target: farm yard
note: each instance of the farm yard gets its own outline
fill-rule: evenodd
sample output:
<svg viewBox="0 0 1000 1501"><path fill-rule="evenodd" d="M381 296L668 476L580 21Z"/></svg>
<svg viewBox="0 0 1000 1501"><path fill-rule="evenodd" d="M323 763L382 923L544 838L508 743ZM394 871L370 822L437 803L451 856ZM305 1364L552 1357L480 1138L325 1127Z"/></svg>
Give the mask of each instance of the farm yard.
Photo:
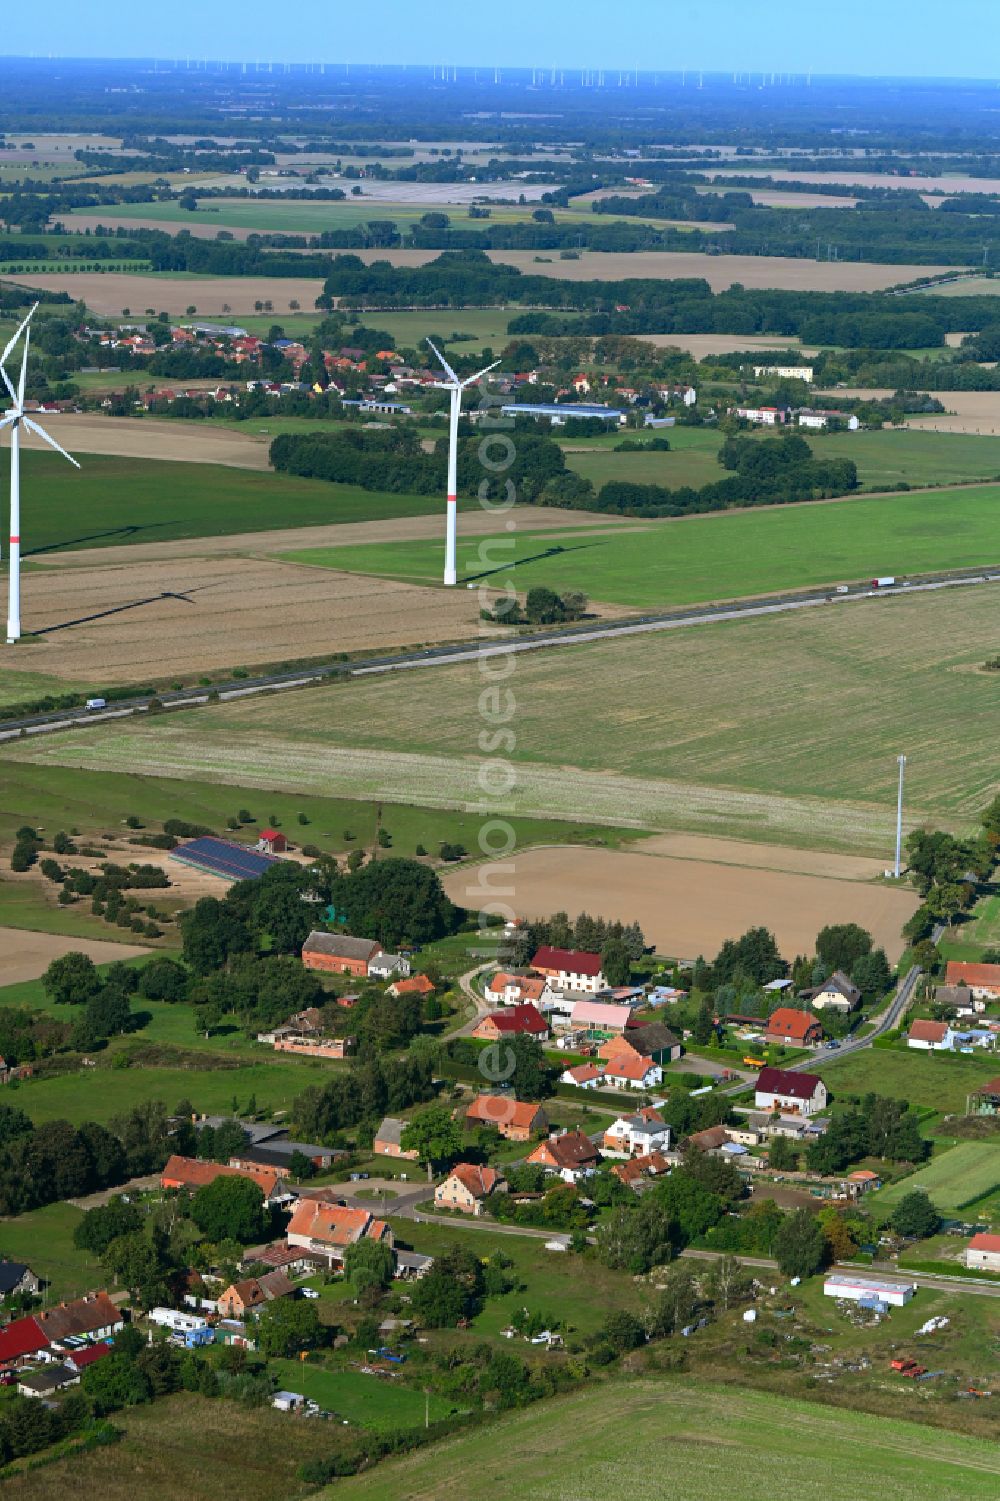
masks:
<svg viewBox="0 0 1000 1501"><path fill-rule="evenodd" d="M663 1495L663 1474L691 1501L755 1501L763 1493L823 1497L843 1493L868 1498L894 1493L914 1501L993 1501L1000 1473L1000 1459L989 1441L949 1434L911 1422L867 1415L733 1386L712 1386L696 1380L644 1377L571 1395L504 1418L486 1446L476 1432L452 1438L444 1448L387 1462L373 1474L337 1482L326 1496L364 1497L366 1501L450 1501L467 1493L468 1476L473 1470L482 1493L507 1501L530 1494L534 1501L559 1501L567 1495L600 1495L608 1501L656 1501Z"/></svg>
<svg viewBox="0 0 1000 1501"><path fill-rule="evenodd" d="M669 829L887 857L891 850L898 744L910 752L907 819L967 829L994 793L992 679L977 670L993 632L995 601L985 587L698 627L529 655L516 661L518 785L512 797L519 814ZM479 801L476 706L481 686L474 663L368 678L251 703L214 706L144 725L101 726L6 748L16 761L117 771L141 764L149 774L451 807ZM557 715L568 672L588 687Z"/></svg>

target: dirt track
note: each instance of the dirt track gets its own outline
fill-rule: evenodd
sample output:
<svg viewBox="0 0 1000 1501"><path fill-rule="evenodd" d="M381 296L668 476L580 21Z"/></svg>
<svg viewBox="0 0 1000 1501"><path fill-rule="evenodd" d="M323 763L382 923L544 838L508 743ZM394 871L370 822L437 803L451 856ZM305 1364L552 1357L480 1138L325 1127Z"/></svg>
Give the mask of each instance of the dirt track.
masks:
<svg viewBox="0 0 1000 1501"><path fill-rule="evenodd" d="M49 415L42 419L53 437L72 454L86 453L190 463L210 463L261 471L270 470L268 442L245 433L198 422L158 421L148 418L112 417L94 413L62 413ZM28 448L49 452L47 445L29 433L21 439Z"/></svg>
<svg viewBox="0 0 1000 1501"><path fill-rule="evenodd" d="M4 985L38 979L53 960L71 951L86 953L96 963L107 963L114 960L140 956L149 952L148 948L126 943L94 940L28 931L14 928L0 928L0 951L3 957L2 970Z"/></svg>
<svg viewBox="0 0 1000 1501"><path fill-rule="evenodd" d="M514 857L515 874L505 884L514 891L507 899L519 914L530 919L546 917L557 911L594 911L625 921L638 920L646 935L664 953L688 959L716 954L722 942L760 924L774 931L782 952L790 959L796 954L813 952L817 932L826 924L853 921L868 929L893 961L902 951L901 927L917 906L915 894L882 885L703 859L676 859L663 854L567 848L529 850ZM444 877L446 891L456 902L467 903L476 878L467 870ZM785 854L807 866L811 858L805 852L774 850L779 862ZM720 855L732 854L733 842L724 840ZM709 852L714 841L702 838L697 842ZM830 864L829 855L815 863Z"/></svg>

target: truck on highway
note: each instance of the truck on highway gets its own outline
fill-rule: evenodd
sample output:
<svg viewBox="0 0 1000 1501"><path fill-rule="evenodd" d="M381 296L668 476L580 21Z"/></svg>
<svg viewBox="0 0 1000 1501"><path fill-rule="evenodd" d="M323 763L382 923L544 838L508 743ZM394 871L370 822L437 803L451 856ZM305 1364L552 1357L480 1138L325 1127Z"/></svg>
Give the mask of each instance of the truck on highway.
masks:
<svg viewBox="0 0 1000 1501"><path fill-rule="evenodd" d="M897 581L894 576L886 576L876 578L871 580L871 585L873 589L887 588L895 585Z"/></svg>
<svg viewBox="0 0 1000 1501"><path fill-rule="evenodd" d="M107 701L103 696L86 699L85 708L89 711L101 710L107 708Z"/></svg>

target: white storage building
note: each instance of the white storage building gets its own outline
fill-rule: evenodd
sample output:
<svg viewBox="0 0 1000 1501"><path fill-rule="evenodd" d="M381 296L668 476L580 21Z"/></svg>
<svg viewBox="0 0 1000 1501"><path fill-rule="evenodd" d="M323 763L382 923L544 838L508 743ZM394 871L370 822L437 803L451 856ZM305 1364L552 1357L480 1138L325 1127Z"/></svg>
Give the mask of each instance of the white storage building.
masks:
<svg viewBox="0 0 1000 1501"><path fill-rule="evenodd" d="M824 1280L824 1295L859 1302L876 1300L894 1307L904 1307L911 1299L916 1289L914 1283L895 1280L891 1281L849 1274L831 1273Z"/></svg>

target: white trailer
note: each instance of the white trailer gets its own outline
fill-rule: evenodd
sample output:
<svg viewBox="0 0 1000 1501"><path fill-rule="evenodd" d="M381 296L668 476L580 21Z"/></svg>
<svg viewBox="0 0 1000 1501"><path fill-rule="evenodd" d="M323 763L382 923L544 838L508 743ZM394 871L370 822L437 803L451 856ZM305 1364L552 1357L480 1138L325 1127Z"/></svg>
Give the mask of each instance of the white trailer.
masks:
<svg viewBox="0 0 1000 1501"><path fill-rule="evenodd" d="M185 1332L207 1328L207 1322L204 1317L183 1311L164 1307L155 1307L148 1315L149 1321L161 1327L167 1328L175 1332Z"/></svg>
<svg viewBox="0 0 1000 1501"><path fill-rule="evenodd" d="M833 1273L827 1276L824 1282L824 1295L856 1302L875 1299L895 1307L901 1307L908 1303L916 1290L916 1285L911 1282L886 1280L846 1274Z"/></svg>

